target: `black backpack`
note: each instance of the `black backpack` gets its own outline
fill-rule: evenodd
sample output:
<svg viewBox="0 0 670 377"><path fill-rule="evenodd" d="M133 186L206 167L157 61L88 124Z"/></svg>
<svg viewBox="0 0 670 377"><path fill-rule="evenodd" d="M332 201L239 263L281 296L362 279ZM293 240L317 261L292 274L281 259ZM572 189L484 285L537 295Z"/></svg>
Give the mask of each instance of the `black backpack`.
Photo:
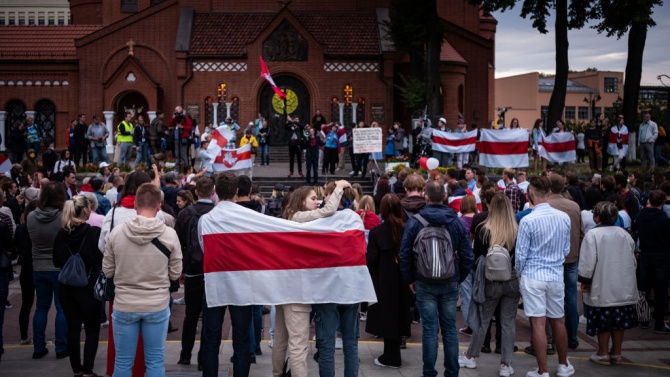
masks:
<svg viewBox="0 0 670 377"><path fill-rule="evenodd" d="M422 282L437 283L449 281L455 276L455 262L456 258L453 246L453 243L446 225L431 224L419 214L417 214L413 217L418 220L423 226L413 243L413 250L415 255L416 267L416 272Z"/></svg>
<svg viewBox="0 0 670 377"><path fill-rule="evenodd" d="M276 197L271 199L270 199L267 205L266 210L266 214L270 216L277 217L281 217L282 211L282 203L283 197Z"/></svg>
<svg viewBox="0 0 670 377"><path fill-rule="evenodd" d="M187 235L186 241L182 247L183 257L183 270L186 275L196 275L203 274L203 251L199 241L198 232L198 223L202 214L198 214L193 204L185 209L190 214L189 220L186 225Z"/></svg>

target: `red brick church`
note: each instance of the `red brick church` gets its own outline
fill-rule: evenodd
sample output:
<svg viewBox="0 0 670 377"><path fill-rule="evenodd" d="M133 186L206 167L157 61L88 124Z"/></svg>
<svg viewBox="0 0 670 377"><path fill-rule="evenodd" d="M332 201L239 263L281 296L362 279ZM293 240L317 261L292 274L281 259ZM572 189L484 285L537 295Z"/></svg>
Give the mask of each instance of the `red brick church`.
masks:
<svg viewBox="0 0 670 377"><path fill-rule="evenodd" d="M382 24L389 16L389 0L344 0L333 2L305 0L254 0L242 1L220 0L70 0L71 24L64 26L0 26L0 135L4 136L0 149L5 149L6 131L20 117L33 116L45 132L43 148L55 140L57 150L65 148L65 130L78 113L103 115L110 131L121 119L121 114L129 110L153 119L156 109L163 109L168 117L176 105L183 105L200 126L219 122L229 115L243 127L260 112L276 130L272 142L281 143L285 137L280 124L283 111L309 120L318 108L328 120L379 122L385 129L397 119L409 128L410 112L403 107L394 90L398 73L406 71L408 57L394 49ZM464 115L467 123L487 124L493 117L495 31L497 22L463 0L438 0L440 16L448 23L450 30L442 47L442 73L443 113L453 126L459 113ZM286 109L260 75L259 56L264 58L277 84L288 93Z"/></svg>

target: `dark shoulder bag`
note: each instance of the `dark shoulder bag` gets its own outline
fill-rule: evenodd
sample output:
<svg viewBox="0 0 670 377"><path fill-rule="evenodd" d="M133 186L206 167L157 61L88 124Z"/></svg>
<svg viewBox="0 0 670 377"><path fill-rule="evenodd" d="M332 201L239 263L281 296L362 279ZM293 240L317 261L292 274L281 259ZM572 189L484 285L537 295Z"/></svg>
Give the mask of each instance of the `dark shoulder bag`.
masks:
<svg viewBox="0 0 670 377"><path fill-rule="evenodd" d="M94 286L94 296L97 300L102 301L114 301L115 288L113 278L107 278L104 274L102 270L100 270ZM112 215L110 227L110 233L114 226L115 206L112 210Z"/></svg>

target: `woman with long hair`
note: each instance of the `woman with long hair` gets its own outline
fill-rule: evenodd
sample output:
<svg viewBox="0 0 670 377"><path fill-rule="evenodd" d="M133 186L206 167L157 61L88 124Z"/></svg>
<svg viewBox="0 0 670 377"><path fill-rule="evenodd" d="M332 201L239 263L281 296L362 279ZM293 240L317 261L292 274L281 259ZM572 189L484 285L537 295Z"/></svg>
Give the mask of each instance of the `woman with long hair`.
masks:
<svg viewBox="0 0 670 377"><path fill-rule="evenodd" d="M76 166L71 158L70 151L68 150L63 150L60 154L60 158L56 163L54 167L53 173L62 173L64 168L67 166Z"/></svg>
<svg viewBox="0 0 670 377"><path fill-rule="evenodd" d="M21 224L17 226L14 237L14 241L18 255L18 260L17 264L21 265L21 271L19 279L21 290L21 306L19 314L19 325L21 338L20 345L29 345L33 343L32 339L28 337L28 331L30 315L35 297L35 287L33 277L32 244L27 229L26 220L29 214L37 208L37 201L31 201L26 207L25 212L21 218Z"/></svg>
<svg viewBox="0 0 670 377"><path fill-rule="evenodd" d="M538 167L538 162L542 160L542 170L546 172L546 161L543 157L539 156L539 143L544 135L543 124L544 126L544 121L541 119L537 119L534 124L531 134L532 145L534 160L534 171L537 171Z"/></svg>
<svg viewBox="0 0 670 377"><path fill-rule="evenodd" d="M379 178L376 184L373 197L377 213L379 213L380 208L381 200L386 194L391 193L391 189L390 185L389 180L385 175Z"/></svg>
<svg viewBox="0 0 670 377"><path fill-rule="evenodd" d="M311 305L307 304L292 303L290 304L276 305L275 332L272 357L273 375L280 375L283 369L288 348L290 369L293 377L306 377L308 373L307 361ZM336 212L343 194L343 189L351 186L347 181L341 180L334 183L336 188L327 199L323 207L319 208L320 202L311 186L303 186L295 190L288 198L287 202L282 211L282 218L302 223L312 221L317 219L331 216Z"/></svg>
<svg viewBox="0 0 670 377"><path fill-rule="evenodd" d="M177 205L181 210L195 203L195 201L191 192L187 190L181 190L177 192L176 203Z"/></svg>
<svg viewBox="0 0 670 377"><path fill-rule="evenodd" d="M88 278L88 286L78 287L59 283L58 293L67 321L67 346L71 367L75 376L87 377L98 375L93 372L94 363L99 341L101 304L94 298L93 290L99 270L101 269L103 254L98 251L97 242L100 235L100 228L92 226L86 223L91 212L89 200L84 195L75 195L72 199L65 202L62 219L62 227L56 236L53 247L54 251L53 262L56 267L62 268L70 258L77 254L83 259ZM84 347L84 355L82 364L80 349L80 335L83 323L86 336Z"/></svg>
<svg viewBox="0 0 670 377"><path fill-rule="evenodd" d="M33 340L34 348L33 359L43 358L48 352L45 333L47 325L47 317L53 300L56 307L55 328L56 342L56 357L60 359L68 357L67 342L67 324L58 293L59 286L58 279L60 268L54 266L53 259L53 252L54 240L61 228L62 209L67 197L64 184L51 181L44 183L40 189L38 208L27 216L27 229L32 244L33 276L36 292L36 308L33 318Z"/></svg>
<svg viewBox="0 0 670 377"><path fill-rule="evenodd" d="M459 292L461 296L461 309L464 319L464 327L458 331L466 335L471 335L472 331L469 325L468 318L470 303L472 292L473 274L469 273L468 275L459 286ZM477 213L476 201L475 196L467 195L461 200L460 207L460 220L464 226L469 236L471 235L471 227L474 215Z"/></svg>
<svg viewBox="0 0 670 377"><path fill-rule="evenodd" d="M520 127L519 121L518 118L513 118L510 123L509 129L519 129Z"/></svg>
<svg viewBox="0 0 670 377"><path fill-rule="evenodd" d="M402 366L400 347L402 337L409 337L411 333L411 323L410 306L411 294L407 285L402 282L398 261L398 255L405 225L402 216L403 211L397 196L389 193L383 196L380 203L380 211L383 223L370 231L366 257L368 266L378 300L377 304L369 307L365 331L374 335L383 337L384 345L383 354L376 358L374 363L379 366L398 368Z"/></svg>
<svg viewBox="0 0 670 377"><path fill-rule="evenodd" d="M514 253L518 228L512 206L508 197L502 194L495 194L491 200L487 219L476 227L474 231L475 249L479 249L481 257L476 264L474 290L478 284L484 284L485 301L480 304L473 300L469 311L480 314L479 323L473 323L475 315L470 315L470 324L474 331L468 350L459 356L459 363L461 367L470 368L476 368L477 364L475 358L479 356L489 324L497 306L500 305L500 314L497 318L497 325L502 328L501 346L502 352L499 376L508 377L515 372L511 365L514 346L515 332L515 320L517 307L520 297L518 277L514 268ZM485 259L489 249L494 245L498 245L508 250L511 261L511 279L507 281L491 281L484 279Z"/></svg>

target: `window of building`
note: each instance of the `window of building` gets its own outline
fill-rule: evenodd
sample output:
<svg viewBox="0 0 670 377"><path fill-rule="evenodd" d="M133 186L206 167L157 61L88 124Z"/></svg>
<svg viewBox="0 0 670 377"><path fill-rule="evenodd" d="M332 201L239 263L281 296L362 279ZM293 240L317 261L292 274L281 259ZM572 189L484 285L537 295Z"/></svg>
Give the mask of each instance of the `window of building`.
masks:
<svg viewBox="0 0 670 377"><path fill-rule="evenodd" d="M331 113L330 115L331 121L340 121L339 116L339 99L336 97L332 97L331 100L331 105L330 107Z"/></svg>
<svg viewBox="0 0 670 377"><path fill-rule="evenodd" d="M365 121L365 99L361 97L360 96L357 100L358 105L356 111L357 122L364 121Z"/></svg>
<svg viewBox="0 0 670 377"><path fill-rule="evenodd" d="M43 12L39 12L38 15L38 25L44 26L46 23L45 19L46 21L45 13Z"/></svg>
<svg viewBox="0 0 670 377"><path fill-rule="evenodd" d="M18 12L18 24L21 25L25 25L26 23L26 16L25 12Z"/></svg>
<svg viewBox="0 0 670 377"><path fill-rule="evenodd" d="M58 15L58 25L61 26L65 25L65 14L63 12L59 12Z"/></svg>
<svg viewBox="0 0 670 377"><path fill-rule="evenodd" d="M618 91L618 78L614 77L605 77L604 80L604 91L607 93L617 93Z"/></svg>
<svg viewBox="0 0 670 377"><path fill-rule="evenodd" d="M573 106L566 106L565 109L565 119L568 119L573 120L576 118L575 115L575 107Z"/></svg>
<svg viewBox="0 0 670 377"><path fill-rule="evenodd" d="M217 87L217 101L219 105L217 112L217 119L213 121L217 125L225 120L226 116L226 111L227 111L225 103L227 100L227 84L221 82Z"/></svg>
<svg viewBox="0 0 670 377"><path fill-rule="evenodd" d="M21 121L25 118L25 114L26 108L24 103L19 100L15 99L8 102L5 109L6 113L6 127L10 127L14 125L17 121Z"/></svg>
<svg viewBox="0 0 670 377"><path fill-rule="evenodd" d="M16 13L14 12L8 12L8 25L15 25L16 23Z"/></svg>
<svg viewBox="0 0 670 377"><path fill-rule="evenodd" d="M581 120L588 120L589 118L589 108L586 106L582 106L578 107L578 119Z"/></svg>
<svg viewBox="0 0 670 377"><path fill-rule="evenodd" d="M233 97L232 96L231 117L232 119L240 125L241 121L239 117L240 113L240 102L239 98L237 96ZM245 125L240 126L244 128Z"/></svg>
<svg viewBox="0 0 670 377"><path fill-rule="evenodd" d="M39 125L43 133L43 137L40 141L42 146L47 146L54 142L56 126L55 121L55 113L56 115L55 105L50 100L40 100L35 106L35 123Z"/></svg>
<svg viewBox="0 0 670 377"><path fill-rule="evenodd" d="M0 16L0 26L4 26L6 23L6 22L5 18L1 15Z"/></svg>
<svg viewBox="0 0 670 377"><path fill-rule="evenodd" d="M49 12L48 15L48 25L50 26L54 26L55 24L55 14L53 12Z"/></svg>
<svg viewBox="0 0 670 377"><path fill-rule="evenodd" d="M121 0L121 12L130 13L134 13L138 12L138 1L136 0Z"/></svg>

